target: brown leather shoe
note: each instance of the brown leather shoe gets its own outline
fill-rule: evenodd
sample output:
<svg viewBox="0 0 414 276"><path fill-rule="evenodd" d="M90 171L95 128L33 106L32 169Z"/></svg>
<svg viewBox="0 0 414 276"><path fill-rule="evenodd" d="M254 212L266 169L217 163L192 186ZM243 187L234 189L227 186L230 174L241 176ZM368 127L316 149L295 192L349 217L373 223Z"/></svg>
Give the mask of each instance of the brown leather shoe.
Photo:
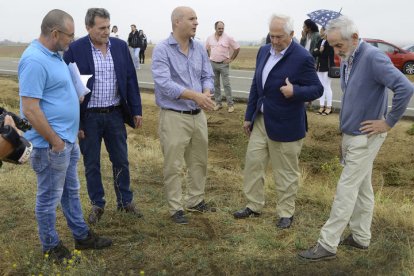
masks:
<svg viewBox="0 0 414 276"><path fill-rule="evenodd" d="M92 225L94 225L99 221L102 216L104 212L104 209L99 207L95 205L93 205L90 213L88 219L88 223Z"/></svg>
<svg viewBox="0 0 414 276"><path fill-rule="evenodd" d="M129 213L139 218L143 217L143 215L137 206L132 202L131 202L124 206L118 206L118 211L126 211L124 212Z"/></svg>

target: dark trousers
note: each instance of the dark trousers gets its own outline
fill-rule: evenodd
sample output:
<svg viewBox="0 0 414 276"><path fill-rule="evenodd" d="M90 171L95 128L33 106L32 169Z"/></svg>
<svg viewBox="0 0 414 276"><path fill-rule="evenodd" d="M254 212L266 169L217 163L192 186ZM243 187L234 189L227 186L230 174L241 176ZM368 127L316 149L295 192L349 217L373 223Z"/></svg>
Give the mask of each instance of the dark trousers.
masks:
<svg viewBox="0 0 414 276"><path fill-rule="evenodd" d="M95 113L87 111L84 118L82 118L83 128L86 137L79 142L84 162L88 193L92 204L102 208L105 206L104 190L101 177L100 155L102 138L103 139L112 164L113 178L113 183L116 194L118 207L124 206L131 202L133 198L133 194L130 190L130 178L127 145L127 134L122 115L122 111L119 108L109 113Z"/></svg>
<svg viewBox="0 0 414 276"><path fill-rule="evenodd" d="M145 63L145 50L141 48L139 54L139 62L143 64Z"/></svg>

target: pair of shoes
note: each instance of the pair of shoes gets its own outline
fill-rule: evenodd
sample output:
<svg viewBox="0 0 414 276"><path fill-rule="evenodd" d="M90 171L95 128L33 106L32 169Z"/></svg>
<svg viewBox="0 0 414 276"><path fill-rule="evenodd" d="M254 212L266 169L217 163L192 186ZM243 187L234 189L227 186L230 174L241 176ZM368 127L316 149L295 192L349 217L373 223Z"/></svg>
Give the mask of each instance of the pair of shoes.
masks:
<svg viewBox="0 0 414 276"><path fill-rule="evenodd" d="M204 213L210 211L211 211L211 207L208 204L207 205L203 199L201 202L196 205L192 207L187 208L188 211L193 212L197 212Z"/></svg>
<svg viewBox="0 0 414 276"><path fill-rule="evenodd" d="M104 213L104 209L95 205L93 205L90 213L88 219L88 223L92 225L94 225L99 221L103 214Z"/></svg>
<svg viewBox="0 0 414 276"><path fill-rule="evenodd" d="M228 107L228 113L230 113L234 112L234 107L235 106L231 105L229 106Z"/></svg>
<svg viewBox="0 0 414 276"><path fill-rule="evenodd" d="M185 217L184 212L183 210L180 210L178 211L171 216L171 218L175 223L184 225L188 224L188 219Z"/></svg>
<svg viewBox="0 0 414 276"><path fill-rule="evenodd" d="M322 113L323 117L324 116L328 115L332 113L332 108L331 107L327 107Z"/></svg>
<svg viewBox="0 0 414 276"><path fill-rule="evenodd" d="M320 109L315 113L318 115L322 115L325 110L325 107L320 107Z"/></svg>
<svg viewBox="0 0 414 276"><path fill-rule="evenodd" d="M339 244L340 245L345 245L353 247L359 249L363 250L367 250L368 248L368 246L364 246L356 242L353 238L352 234L349 235L349 236L344 239L341 240Z"/></svg>
<svg viewBox="0 0 414 276"><path fill-rule="evenodd" d="M259 217L260 215L260 213L253 211L250 208L246 207L246 208L235 212L233 215L235 219L242 219L250 217Z"/></svg>
<svg viewBox="0 0 414 276"><path fill-rule="evenodd" d="M336 254L328 251L322 246L318 243L315 246L305 251L298 253L298 257L303 260L314 262L333 259L336 258Z"/></svg>
<svg viewBox="0 0 414 276"><path fill-rule="evenodd" d="M216 104L213 109L215 111L217 111L221 109L222 108L222 104L218 103L220 104Z"/></svg>
<svg viewBox="0 0 414 276"><path fill-rule="evenodd" d="M143 215L142 213L136 205L132 202L131 202L124 206L118 206L117 209L119 211L126 211L124 212L129 213L139 218L143 217Z"/></svg>
<svg viewBox="0 0 414 276"><path fill-rule="evenodd" d="M104 237L101 237L94 233L93 231L89 230L88 235L85 239L81 240L75 239L75 249L79 250L94 249L102 249L108 247L112 245L112 240L108 238Z"/></svg>
<svg viewBox="0 0 414 276"><path fill-rule="evenodd" d="M286 229L290 227L293 221L293 216L291 217L284 217L280 218L277 224L275 225L279 228L282 229Z"/></svg>
<svg viewBox="0 0 414 276"><path fill-rule="evenodd" d="M48 261L51 261L56 263L61 264L65 262L65 260L78 259L75 261L79 262L79 259L73 256L69 250L63 245L62 241L59 241L58 245L46 251L42 251L45 257Z"/></svg>

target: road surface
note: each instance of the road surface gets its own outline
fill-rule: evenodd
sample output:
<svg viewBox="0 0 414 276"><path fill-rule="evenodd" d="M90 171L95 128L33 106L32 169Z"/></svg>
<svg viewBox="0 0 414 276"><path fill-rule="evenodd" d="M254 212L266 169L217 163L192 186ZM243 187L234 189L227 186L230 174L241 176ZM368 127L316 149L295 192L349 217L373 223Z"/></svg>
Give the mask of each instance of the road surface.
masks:
<svg viewBox="0 0 414 276"><path fill-rule="evenodd" d="M249 91L252 81L253 71L241 70L230 70L230 79L234 98L247 99L248 97ZM145 88L153 89L154 85L152 76L151 71L151 66L148 64L141 65L141 69L137 71L138 79L140 87ZM18 58L0 58L0 74L4 74L17 75L17 68L19 60ZM339 79L332 79L333 101L333 107L337 109L340 107L341 99L341 92ZM405 113L405 116L410 117L414 117L414 98L413 96L410 102L408 108ZM389 106L391 106L392 92L389 92ZM314 105L319 105L318 101L314 101Z"/></svg>

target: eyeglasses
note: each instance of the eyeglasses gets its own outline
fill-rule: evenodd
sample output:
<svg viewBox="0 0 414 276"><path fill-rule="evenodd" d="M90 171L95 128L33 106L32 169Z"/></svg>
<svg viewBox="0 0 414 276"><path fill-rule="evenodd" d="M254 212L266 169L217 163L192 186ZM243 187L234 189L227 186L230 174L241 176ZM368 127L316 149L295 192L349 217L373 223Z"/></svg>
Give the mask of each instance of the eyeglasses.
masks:
<svg viewBox="0 0 414 276"><path fill-rule="evenodd" d="M75 37L75 33L73 33L71 34L58 29L55 29L51 31L53 32L55 30L58 32L62 33L66 35L70 38L73 39Z"/></svg>

